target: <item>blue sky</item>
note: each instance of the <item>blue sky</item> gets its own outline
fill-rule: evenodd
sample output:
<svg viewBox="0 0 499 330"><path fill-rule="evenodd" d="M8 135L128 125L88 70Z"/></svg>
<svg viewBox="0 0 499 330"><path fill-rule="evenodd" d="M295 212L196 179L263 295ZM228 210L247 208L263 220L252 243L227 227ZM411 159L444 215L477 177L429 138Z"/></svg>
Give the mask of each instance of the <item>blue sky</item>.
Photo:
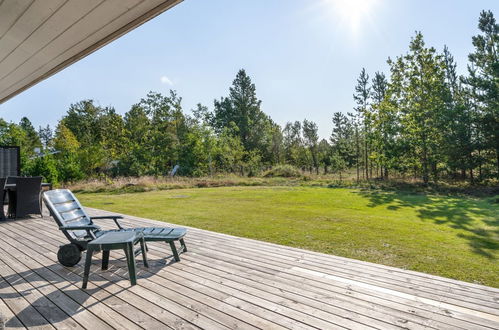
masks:
<svg viewBox="0 0 499 330"><path fill-rule="evenodd" d="M258 97L262 100L262 109L281 125L288 121L308 119L318 122L321 138L330 136L332 112L350 112L353 106L352 94L356 79L363 66L372 75L376 70L387 72L386 58L406 53L410 39L416 30L422 31L427 44L441 50L446 43L458 62L458 70L463 74L466 70L467 55L472 51L471 37L477 33L478 14L483 9L491 9L499 19L499 0L352 0L186 0L177 6L75 64L8 101L0 106L0 117L17 123L22 116L28 116L36 127L48 124L52 126L64 115L70 104L83 99L92 99L102 106L113 105L119 113L124 113L150 90L165 93L174 88L182 98L184 110L188 113L199 102L212 108L214 99L227 95L229 86L240 68L245 68L256 85Z"/></svg>

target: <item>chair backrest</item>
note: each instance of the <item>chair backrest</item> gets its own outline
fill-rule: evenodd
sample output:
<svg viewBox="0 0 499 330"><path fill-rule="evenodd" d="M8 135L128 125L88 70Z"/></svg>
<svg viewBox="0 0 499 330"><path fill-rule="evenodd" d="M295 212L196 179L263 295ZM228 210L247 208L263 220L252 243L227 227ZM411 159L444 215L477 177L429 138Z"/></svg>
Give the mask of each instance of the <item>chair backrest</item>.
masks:
<svg viewBox="0 0 499 330"><path fill-rule="evenodd" d="M93 224L90 218L86 213L77 199L71 191L67 189L58 189L54 190L50 190L43 193L43 199L52 216L58 225L59 226L84 226ZM64 230L63 232L70 241L88 239L86 230Z"/></svg>
<svg viewBox="0 0 499 330"><path fill-rule="evenodd" d="M18 178L20 177L18 176L8 176L6 180L6 184L14 184L16 183Z"/></svg>
<svg viewBox="0 0 499 330"><path fill-rule="evenodd" d="M42 177L18 177L16 180L16 217L23 217L29 214L41 214L41 202L40 198L41 190Z"/></svg>
<svg viewBox="0 0 499 330"><path fill-rule="evenodd" d="M8 176L7 175L5 184L15 184L17 180L18 177L19 179L19 176ZM4 197L3 201L6 203L10 202L9 201L9 194L5 194Z"/></svg>

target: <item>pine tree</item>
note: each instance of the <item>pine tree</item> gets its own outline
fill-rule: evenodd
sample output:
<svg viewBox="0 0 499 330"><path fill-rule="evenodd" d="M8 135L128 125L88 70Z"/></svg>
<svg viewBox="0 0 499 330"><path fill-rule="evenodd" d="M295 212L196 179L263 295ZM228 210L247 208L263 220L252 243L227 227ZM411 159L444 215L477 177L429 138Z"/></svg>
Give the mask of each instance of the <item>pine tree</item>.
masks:
<svg viewBox="0 0 499 330"><path fill-rule="evenodd" d="M301 122L295 121L294 123L288 122L283 130L283 138L285 154L285 158L287 162L294 166L299 167L303 166L303 150L302 127Z"/></svg>
<svg viewBox="0 0 499 330"><path fill-rule="evenodd" d="M350 168L357 164L357 157L358 155L356 147L356 139L355 124L349 119L350 115L348 117L340 112L335 112L332 119L333 125L333 130L330 139L333 156L340 158L343 165Z"/></svg>
<svg viewBox="0 0 499 330"><path fill-rule="evenodd" d="M473 158L474 144L472 138L474 128L470 102L466 102L466 93L461 84L456 71L457 66L452 55L445 45L443 55L445 64L446 82L448 91L447 106L445 115L444 144L445 148L443 152L446 156L446 160L451 172L454 172L458 168L461 172L462 179L466 179L466 173L468 169L471 182L474 180L473 172L474 162Z"/></svg>
<svg viewBox="0 0 499 330"><path fill-rule="evenodd" d="M39 127L38 135L39 135L42 145L44 149L50 149L52 145L53 133L52 128L51 130L50 125L45 126L47 127Z"/></svg>
<svg viewBox="0 0 499 330"><path fill-rule="evenodd" d="M19 127L25 132L26 136L26 141L24 145L22 145L23 151L22 149L22 154L27 158L32 158L35 153L35 148L41 148L42 143L38 134L31 122L27 117L23 117L19 123Z"/></svg>
<svg viewBox="0 0 499 330"><path fill-rule="evenodd" d="M322 139L319 143L318 147L318 151L319 163L323 166L324 170L324 174L328 174L329 172L329 168L331 167L332 163L332 148L331 146L326 139Z"/></svg>
<svg viewBox="0 0 499 330"><path fill-rule="evenodd" d="M475 48L473 53L469 54L469 59L470 63L468 67L469 76L463 80L469 85L471 93L478 111L478 117L480 128L480 134L483 138L483 145L478 148L491 151L495 155L496 171L496 176L499 180L499 71L499 60L498 56L499 48L499 27L491 11L481 11L478 26L481 33L471 39Z"/></svg>
<svg viewBox="0 0 499 330"><path fill-rule="evenodd" d="M357 180L359 180L361 145L363 139L364 167L364 175L366 179L369 179L369 164L368 160L369 154L369 144L371 119L369 113L369 101L370 97L369 76L366 72L365 68L363 68L357 80L357 84L355 87L355 93L353 97L357 105L356 109L355 122L356 141L357 159ZM362 127L363 132L360 134L360 127Z"/></svg>
<svg viewBox="0 0 499 330"><path fill-rule="evenodd" d="M371 120L373 128L372 138L373 146L376 150L376 159L381 171L380 176L383 177L387 177L388 173L386 157L388 144L388 131L386 125L390 123L384 119L384 117L382 105L386 98L388 86L388 82L384 73L380 72L376 72L372 81L372 90L371 94L372 102Z"/></svg>
<svg viewBox="0 0 499 330"><path fill-rule="evenodd" d="M269 136L272 130L273 123L267 115L260 109L261 105L261 101L256 97L256 88L251 79L246 73L244 69L240 69L230 88L228 97L223 97L219 100L215 100L214 105L214 113L212 117L212 124L216 132L220 133L228 128L232 128L229 134L239 137L246 151L256 151L264 155L268 149L268 144L271 139Z"/></svg>
<svg viewBox="0 0 499 330"><path fill-rule="evenodd" d="M318 144L319 140L318 131L318 127L316 123L309 121L306 118L303 122L303 134L305 145L307 146L312 157L312 166L315 168L316 174L319 174Z"/></svg>
<svg viewBox="0 0 499 330"><path fill-rule="evenodd" d="M439 146L443 143L442 134L442 112L445 108L446 93L445 76L445 64L442 58L433 47L426 48L422 34L418 32L409 45L410 51L404 58L406 69L404 73L407 81L405 88L406 99L402 108L402 116L403 132L409 141L409 145L421 164L422 177L425 184L429 182L430 172L436 181L438 177L438 162ZM417 169L417 163L413 164Z"/></svg>

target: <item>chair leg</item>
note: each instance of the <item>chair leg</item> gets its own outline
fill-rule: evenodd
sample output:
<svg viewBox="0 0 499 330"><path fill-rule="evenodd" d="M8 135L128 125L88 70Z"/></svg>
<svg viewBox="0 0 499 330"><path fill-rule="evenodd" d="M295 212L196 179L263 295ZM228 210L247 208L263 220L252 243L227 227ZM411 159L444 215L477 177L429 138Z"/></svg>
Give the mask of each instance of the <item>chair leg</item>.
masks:
<svg viewBox="0 0 499 330"><path fill-rule="evenodd" d="M125 255L127 262L127 266L128 264L128 260L130 259L129 254L128 248L126 247L124 249Z"/></svg>
<svg viewBox="0 0 499 330"><path fill-rule="evenodd" d="M87 249L86 259L84 269L83 283L82 288L85 289L87 288L88 279L89 277L90 269L92 258L93 251L90 247L90 249Z"/></svg>
<svg viewBox="0 0 499 330"><path fill-rule="evenodd" d="M11 218L15 218L16 216L16 201L15 196L16 198L15 192L14 192L10 190L8 192L8 217Z"/></svg>
<svg viewBox="0 0 499 330"><path fill-rule="evenodd" d="M174 241L170 241L172 242L169 242L171 248L175 261L180 261L180 258L178 252L174 243Z"/></svg>
<svg viewBox="0 0 499 330"><path fill-rule="evenodd" d="M133 243L131 243L127 245L126 249L128 250L127 257L127 262L129 271L129 275L130 281L132 286L136 285L137 281L136 274L136 270L135 257Z"/></svg>
<svg viewBox="0 0 499 330"><path fill-rule="evenodd" d="M1 205L0 210L0 220L6 220L6 216L4 210L4 205L2 200L0 207Z"/></svg>
<svg viewBox="0 0 499 330"><path fill-rule="evenodd" d="M143 256L143 260L144 266L148 268L149 267L147 257L147 246L143 237L140 241L142 256Z"/></svg>
<svg viewBox="0 0 499 330"><path fill-rule="evenodd" d="M39 202L39 209L41 218L43 218L43 208L42 197L42 193L40 193Z"/></svg>
<svg viewBox="0 0 499 330"><path fill-rule="evenodd" d="M180 240L179 239L182 249L183 252L187 252L188 251L184 240L182 237Z"/></svg>
<svg viewBox="0 0 499 330"><path fill-rule="evenodd" d="M103 270L107 270L108 268L110 252L109 250L103 250L102 255L102 265L101 269Z"/></svg>

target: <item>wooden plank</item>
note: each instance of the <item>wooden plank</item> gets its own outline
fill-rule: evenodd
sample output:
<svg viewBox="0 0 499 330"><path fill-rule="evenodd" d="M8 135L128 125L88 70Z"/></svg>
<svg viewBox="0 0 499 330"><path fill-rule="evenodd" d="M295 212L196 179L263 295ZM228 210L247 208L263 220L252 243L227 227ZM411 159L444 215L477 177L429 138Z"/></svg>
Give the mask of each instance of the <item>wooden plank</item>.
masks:
<svg viewBox="0 0 499 330"><path fill-rule="evenodd" d="M165 298L169 295L177 301L185 299L181 296L186 295L199 301L209 303L210 306L216 307L221 311L228 312L241 320L246 320L256 325L259 325L264 328L279 328L276 323L269 322L255 316L248 312L243 312L244 301L238 299L237 307L231 306L224 302L230 297L225 294L220 295L214 291L206 292L207 290L200 292L194 290L190 290L187 286L182 287L180 283L169 279L171 275L162 279L157 277L154 284L142 283L143 287L152 286L150 291L162 293ZM276 322L284 322L284 325L289 328L301 328L297 322L292 320L280 320ZM279 316L266 309L262 310L261 315L271 319ZM113 269L113 275L120 275L124 278L126 278L127 269ZM235 324L228 320L230 327L244 327L242 323ZM258 306L254 305L247 309L254 312ZM223 303L221 304L213 299L210 299L215 297ZM102 277L109 273L102 273ZM181 274L175 278L182 278ZM146 269L143 273L149 272ZM162 287L156 285L160 283ZM227 317L222 315L222 319ZM190 305L194 305L191 301ZM222 321L218 317L217 320ZM208 293L209 297L206 296Z"/></svg>
<svg viewBox="0 0 499 330"><path fill-rule="evenodd" d="M233 276L239 278L247 278L257 283L263 282L272 284L279 289L287 288L292 291L322 301L327 301L333 298L341 300L336 305L341 306L348 305L349 301L354 297L353 303L370 308L374 306L378 306L382 308L396 309L403 313L394 313L394 311L383 311L387 314L392 314L403 319L415 315L420 315L423 319L436 320L439 316L421 309L427 307L422 304L414 304L411 300L404 304L404 299L398 299L392 302L393 296L373 295L368 291L366 293L361 290L354 290L350 287L346 286L344 288L328 285L326 286L321 283L317 283L310 281L311 285L307 285L305 280L295 276L284 274L263 268L260 266L253 266L251 262L239 263L235 262L229 258L219 258L213 255L207 256L197 253L196 255L186 254L183 259L189 260L194 259L196 264L201 264L212 269L229 269L226 271ZM453 319L449 319L452 315L448 311L435 309L433 308L434 311L445 316L444 321L455 326L463 325L462 321L457 323ZM357 311L357 307L353 307L353 310Z"/></svg>
<svg viewBox="0 0 499 330"><path fill-rule="evenodd" d="M260 325L265 324L269 327L279 329L286 327L290 329L308 329L312 328L298 322L282 318L275 314L272 322L262 319L260 315L249 314L245 308L244 300L240 302L236 308L228 302L231 297L225 293L221 292L212 291L205 288L199 291L190 288L186 280L182 278L184 285L180 284L173 280L170 281L157 275L147 281L143 274L140 279L142 288L143 287L156 292L169 299L175 299L183 305L188 306L187 299L183 295L189 297L189 300L194 300L190 307L231 329L238 328L247 329L256 328ZM114 271L122 276L126 275L126 270L122 268ZM253 307L253 312L258 311L258 307ZM177 278L181 278L183 274L176 274ZM270 310L265 310L265 313L272 314Z"/></svg>
<svg viewBox="0 0 499 330"><path fill-rule="evenodd" d="M219 301L237 300L233 303L238 306L236 308L224 304L220 309L229 312L233 315L241 314L240 309L244 309L244 299L235 299L226 294L219 295L215 290L211 290L207 287L201 286L194 281L188 283L181 274L175 278L183 279L175 283L174 279L170 281L170 275L155 279L154 283L161 283L170 290L177 291L177 295L185 294L198 300L210 302L210 306L221 305L215 301L204 296L200 296L200 293L204 294L208 294L212 297L217 297ZM256 297L246 297L246 301L255 304L247 309L253 313L262 311L259 315L271 319L279 318L279 314L273 316L274 312L278 312L284 310L291 314L294 318L290 317L290 321L286 321L283 325L289 328L303 328L304 326L299 324L296 319L303 323L311 323L323 328L333 326L316 318L311 318L304 314L296 310L286 309L288 308L272 304L272 302L260 300ZM262 323L258 318L245 314L251 317L248 319L256 324ZM153 289L156 292L160 292L161 288L154 286ZM266 306L263 308L259 308L255 301L259 301L259 306ZM239 292L236 296L244 295L244 292ZM261 324L266 328L271 324ZM143 286L153 285L146 282ZM350 321L346 319L344 320L347 324ZM279 320L275 322L282 322L285 320ZM126 270L122 269L124 275ZM115 270L115 275L116 273L120 270ZM271 327L275 328L276 324ZM335 317L333 314L329 316ZM161 270L160 272L156 275L161 274ZM231 327L235 324L230 324ZM224 290L220 288L218 290ZM167 295L169 292L165 292ZM272 305L270 310L270 305Z"/></svg>
<svg viewBox="0 0 499 330"><path fill-rule="evenodd" d="M352 298L342 299L340 295L315 295L308 291L302 290L298 283L289 284L276 278L266 278L260 275L256 275L250 270L243 272L231 273L232 267L215 266L210 261L206 260L206 264L202 264L198 262L193 262L187 256L177 268L185 269L195 275L205 278L220 278L221 283L225 283L233 287L238 287L242 286L250 288L256 288L266 291L271 292L276 295L282 296L302 305L337 314L362 323L382 329L397 328L403 326L409 328L415 328L422 327L438 329L456 329L448 325L425 318L419 316L417 317L409 313L402 313L392 309L385 308L371 302L365 305L352 302ZM215 273L218 277L214 277ZM226 271L219 271L223 269Z"/></svg>
<svg viewBox="0 0 499 330"><path fill-rule="evenodd" d="M10 308L6 305L0 293L0 328L1 330L2 326L8 329L11 328L25 328L24 326L19 319L14 314ZM2 284L0 284L1 288Z"/></svg>
<svg viewBox="0 0 499 330"><path fill-rule="evenodd" d="M31 269L47 280L60 288L64 288L63 292L70 296L83 307L90 307L90 311L97 312L96 314L109 323L114 327L131 329L139 327L130 321L113 311L112 309L130 317L133 321L141 324L146 320L152 319L150 316L144 317L133 311L132 306L125 300L117 299L112 295L102 293L105 291L98 291L94 292L90 291L91 295L81 290L76 286L62 280L57 272L52 272L42 267L35 266ZM37 254L36 250L27 249L23 254L16 254L17 258L25 263L30 262L39 263L35 261L30 257ZM26 250L26 244L18 244L18 238L13 242L9 242L18 250ZM73 281L77 285L81 285L81 276L78 281ZM97 306L97 302L103 302L105 306ZM98 322L93 322L91 325L97 326ZM16 250L8 249L9 253ZM43 254L37 257L44 258ZM57 266L62 270L63 266ZM73 289L68 291L68 288ZM106 327L103 325L100 327ZM153 325L158 326L158 324Z"/></svg>
<svg viewBox="0 0 499 330"><path fill-rule="evenodd" d="M461 306L468 307L472 306L477 307L481 306L481 310L493 314L499 315L499 302L496 301L494 296L483 294L479 297L469 294L448 288L436 288L421 284L416 283L406 278L387 276L382 273L376 275L370 272L365 272L359 273L358 268L356 271L345 267L321 267L312 262L306 262L302 259L280 255L276 256L273 251L269 251L262 248L247 247L242 243L238 244L237 249L233 250L233 245L226 241L207 239L203 237L194 237L196 241L207 246L216 246L233 251L237 253L243 252L253 256L262 260L272 261L276 261L281 264L298 269L303 269L311 274L315 274L322 273L338 277L343 277L352 280L385 288L404 292L408 294L413 294L417 291L418 296L440 300L445 297L450 302Z"/></svg>
<svg viewBox="0 0 499 330"><path fill-rule="evenodd" d="M329 291L337 289L344 290L347 294L351 295L358 292L368 295L367 300L372 299L377 296L381 296L388 300L395 302L399 302L403 301L407 306L415 306L429 311L433 311L445 316L446 315L464 319L465 320L470 319L470 315L448 310L435 306L431 306L420 302L404 299L381 292L375 292L361 287L350 285L340 282L323 281L319 278L310 278L303 275L278 266L275 266L271 263L265 263L245 257L241 257L234 255L228 255L223 253L215 252L208 248L206 250L203 246L199 246L195 251L199 254L201 249L205 255L221 260L228 260L231 264L244 265L251 264L254 270L262 270L271 274L278 274L278 276L298 281L297 285L302 285L306 283L310 284L316 287L328 287ZM477 317L476 322L488 324L492 322Z"/></svg>
<svg viewBox="0 0 499 330"><path fill-rule="evenodd" d="M2 319L0 321L0 328L4 327L7 329L17 328L17 329L21 328L25 328L23 324L21 322L4 302L0 297L0 315Z"/></svg>
<svg viewBox="0 0 499 330"><path fill-rule="evenodd" d="M246 240L201 230L189 231L187 241L190 252L182 256L182 262L172 264L167 267L157 259L171 254L166 244L150 243L150 257L156 259L158 269L142 270L138 277L150 286L145 288L141 285L129 289L130 294L140 295L145 292L148 296L159 291L158 297L174 297L185 291L201 300L208 296L217 308L241 304L249 314L252 307L278 309L273 312L280 318L292 321L304 317L315 325L325 327L324 320L330 316L337 317L343 307L352 327L357 322L364 324L372 320L371 326L379 329L393 327L417 328L426 327L441 329L452 328L495 328L499 324L453 310L449 314L442 308L415 301L386 292L378 292L371 287L359 287L342 281L349 278L351 263L346 266L332 258L341 270L341 279L322 278L313 274L303 274L297 267L318 272L331 267L328 258L315 264L308 257L308 251L301 251L308 263L296 262L296 250L291 256L286 256L285 249L276 249L271 245L263 244L257 248ZM66 241L51 218L48 225L37 219L28 219L12 223L16 230L10 231L0 227L3 234L16 240L27 240L24 253L38 253L36 259L43 259L49 264L55 260L55 253L58 245ZM105 291L106 281L124 289L122 279L127 279L126 269L119 265L115 271L98 274L95 281L100 291ZM122 223L138 226L167 224L153 221L130 219ZM383 274L383 281L396 284L399 279L393 273ZM226 313L251 321L244 313L230 310ZM379 281L372 277L372 269L369 265L366 276L374 281ZM177 293L169 296L164 288L172 288ZM24 246L18 242L4 243L0 244L15 244L16 250ZM426 289L425 284L419 276L417 285ZM265 317L262 313L260 318L255 315L255 320L262 321ZM215 313L209 313L214 321L219 316ZM113 253L113 257L121 258L123 253ZM230 317L221 323L231 325ZM80 266L74 268L79 279ZM456 282L450 285L455 293ZM405 278L402 270L399 277ZM389 316L383 320L383 313ZM415 293L421 290L415 287ZM363 276L360 269L358 276ZM478 298L471 293L473 299Z"/></svg>
<svg viewBox="0 0 499 330"><path fill-rule="evenodd" d="M92 297L103 302L111 308L120 310L120 313L125 314L141 327L156 329L165 327L165 323L160 323L153 316L138 312L134 306L134 300L122 299L117 299L119 295L112 293L110 295L105 293L107 288L101 287L105 290L96 290L96 288L90 285L88 291L93 292ZM21 251L22 252L37 256L36 260L39 261L45 258L47 261L44 266L58 275L59 275L70 283L77 283L81 282L81 277L72 273L69 279L62 276L60 273L66 269L63 267L54 267L47 258L42 255L37 255L32 249L27 251ZM163 310L156 309L158 319L162 319L162 315L165 314L171 319L173 319L169 313ZM90 320L85 323L87 328L98 327L99 322L94 322ZM77 310L70 311L70 314L74 314L78 316L82 313L84 316L89 315ZM176 320L175 321L174 325L182 325L183 328L192 328ZM123 323L122 328L129 328L129 323ZM125 298L131 298L128 294ZM104 284L109 284L106 280ZM118 291L123 291L121 287ZM23 247L19 248L22 250Z"/></svg>
<svg viewBox="0 0 499 330"><path fill-rule="evenodd" d="M343 264L350 264L362 270L368 268L375 272L386 272L392 274L399 274L405 277L417 278L447 287L461 289L468 291L476 290L475 292L484 294L499 293L499 289L485 286L473 283L465 282L424 273L377 264L375 264L363 261L330 255L322 254L317 252L301 250L296 248L278 245L271 243L258 241L244 238L244 243L250 243L254 246L271 246L277 251L281 251L281 254L288 254L300 256L306 255L307 258L316 257L316 259L311 259L317 262L326 259L327 261L334 262L339 261ZM206 235L208 236L214 233L210 232ZM227 236L229 235L221 234Z"/></svg>
<svg viewBox="0 0 499 330"><path fill-rule="evenodd" d="M494 302L495 297L489 295L483 304L486 308L490 305L493 304L491 305L495 304L495 300ZM455 294L453 298L458 299L460 298L463 299L461 295L463 293L458 293L456 296ZM445 294L449 291L452 291L452 289L445 288L444 294ZM471 302L476 303L481 303L480 301L476 300L475 301L471 300ZM238 247L244 246L244 242L243 244L238 244ZM493 310L493 307L489 309L489 311ZM396 283L396 285L399 285L401 283ZM468 297L464 297L465 301L467 298ZM221 244L218 242L216 242L216 244ZM281 259L282 257L283 256L278 257ZM405 281L407 281L407 279L402 280ZM434 292L430 292L430 294L432 293ZM196 237L193 238L196 239ZM145 224L140 224L143 225ZM192 236L191 234L190 237Z"/></svg>
<svg viewBox="0 0 499 330"><path fill-rule="evenodd" d="M0 286L0 296L2 300L25 327L32 329L55 329L49 324L47 324L47 320L23 297L11 286L8 283L3 277L1 277ZM12 323L6 325L8 326L15 325Z"/></svg>
<svg viewBox="0 0 499 330"><path fill-rule="evenodd" d="M214 288L214 290L208 290L207 287L200 285L195 281L187 282L182 274L174 278L181 278L182 280L175 283L174 281L165 283L166 287L170 289L175 290L180 294L188 288L192 288L192 291L188 291L190 296L196 296L200 292L206 293L209 291L211 296L216 296L217 294L215 290L228 290L221 288ZM284 309L302 322L307 323L311 322L311 323L323 328L332 326L331 324L327 324L315 317L311 318L296 310L287 309L278 305L273 305L271 301L266 301L260 300L259 302L260 306L265 306L265 308L269 308L269 304L273 306L271 310L278 311ZM238 299L234 299L226 294L219 296L219 300L227 301L228 299L237 300L235 303L241 310L243 301L240 297L246 294L243 292L239 292L235 295L232 291L232 296L238 296ZM264 310L262 315L271 319L273 319L272 312L268 310ZM235 313L241 312L236 309L231 310L227 306L222 309L232 314ZM250 301L254 304L259 298L250 297L246 295L246 301ZM290 321L284 326L294 328L296 324L296 321ZM249 308L254 314L258 305L254 305ZM338 318L338 316L328 314L325 318ZM164 277L164 281L174 277L168 275ZM350 321L347 319L342 319L343 322L348 324ZM156 279L155 283L161 283L162 279ZM256 321L255 316L249 319L254 322ZM355 323L351 322L351 328L355 328ZM187 287L183 289L179 286L177 284ZM270 325L261 324L266 328ZM362 325L362 328L366 328L366 325ZM121 270L125 273L126 273L126 270ZM206 300L206 298L201 298L202 300ZM213 302L209 305L213 306ZM272 327L276 327L275 323ZM357 323L357 328L360 326ZM303 318L305 317L306 321Z"/></svg>
<svg viewBox="0 0 499 330"><path fill-rule="evenodd" d="M186 294L187 288L183 288L179 286L174 282L166 283L158 279L155 279L154 283L150 284L146 283L141 283L143 287L150 288L152 292L163 293L163 299L167 298L170 294L170 299L174 299L178 301L183 299L182 295ZM240 318L242 318L241 314L243 310L238 310L238 308L244 308L244 301L240 300L237 304L237 308L232 308L232 306L226 304L220 305L220 310L228 311ZM277 323L262 322L262 319L253 316L249 313L246 313L247 316L242 319L248 319L256 324L260 324L265 328L278 328ZM280 319L275 321L279 323L284 323L285 326L289 328L305 328L302 326L300 327L298 322L291 320ZM196 297L200 301L206 301L208 297L204 296L200 296L199 293L193 291L189 291L189 297ZM274 313L266 309L262 310L262 315L263 315L271 319L278 317L278 315L273 315ZM126 278L126 270L122 269L120 274L119 270L115 269L112 275L120 275L124 278ZM228 299L228 295L225 294L218 297L220 301ZM213 299L208 299L211 306L217 306L217 303ZM259 307L254 305L247 308L251 311L255 312L255 310ZM231 324L231 329L235 326L239 327L243 324ZM183 304L189 306L194 306L193 302L189 303L188 302ZM155 283L161 283L165 285L163 288ZM104 273L101 275L106 277L108 273ZM181 273L176 278L182 278ZM202 311L202 307L196 310ZM209 293L213 295L213 291Z"/></svg>
<svg viewBox="0 0 499 330"><path fill-rule="evenodd" d="M43 267L35 265L28 269L44 279L60 290L61 292L50 296L66 301L68 305L64 306L66 312L70 314L87 328L94 328L104 329L119 328L138 329L138 327L103 304L97 305L98 300L82 291L77 287L69 283L64 282L60 280L57 275L49 272ZM0 245L0 251L2 251L4 256L11 254L21 267L34 262L31 258L15 249L6 249ZM91 313L83 313L86 308Z"/></svg>
<svg viewBox="0 0 499 330"><path fill-rule="evenodd" d="M496 297L493 297L491 298L489 293L489 297L486 299L490 299L491 301ZM144 225L144 223L140 223L140 225ZM466 283L462 282L461 284L460 282L460 285L463 283L466 284ZM191 236L192 235L188 236L191 237Z"/></svg>
<svg viewBox="0 0 499 330"><path fill-rule="evenodd" d="M302 312L332 323L337 326L346 327L350 329L366 329L370 328L385 329L398 329L399 327L389 323L366 317L344 309L337 308L333 308L322 303L303 298L302 296L291 294L287 294L282 290L266 286L260 283L251 285L240 280L238 276L232 279L228 279L223 276L213 274L211 267L203 267L198 264L190 263L183 263L174 269L166 268L163 271L171 276L175 276L181 269L183 278L188 279L195 283L217 289L222 285L228 288L223 291L229 293L234 297L249 299L255 301L250 296L261 298L274 303L288 308L302 311ZM262 305L270 306L265 301Z"/></svg>
<svg viewBox="0 0 499 330"><path fill-rule="evenodd" d="M45 318L47 323L57 328L74 329L84 329L81 325L76 322L69 314L65 313L63 309L67 310L67 306L75 303L69 299L60 299L67 296L59 294L57 289L50 285L46 285L46 281L44 281L35 274L28 271L22 270L20 274L6 264L0 265L0 273L10 275L2 275L3 279L11 286L22 296ZM4 253L2 256L3 261L12 264L12 261L8 255ZM55 303L51 300L55 300ZM24 313L25 311L20 312Z"/></svg>
<svg viewBox="0 0 499 330"><path fill-rule="evenodd" d="M264 251L262 252L272 251L272 255L299 263L314 265L321 267L334 268L339 268L354 273L358 273L361 269L363 274L369 274L378 276L387 280L394 279L398 284L409 285L419 285L427 288L434 292L439 291L450 292L454 292L460 295L465 295L479 299L483 299L486 305L497 303L491 299L490 294L484 296L484 293L490 293L490 290L474 290L469 287L466 282L460 282L459 284L437 281L431 278L419 276L415 276L409 272L403 271L399 269L397 272L377 267L372 267L373 264L358 261L351 259L338 261L336 256L325 255L333 258L321 259L316 258L307 251L301 250L300 253L283 249L283 247L269 249L268 246L251 240L243 239L241 245L241 249L250 249L254 251ZM217 239L221 238L208 234L203 234L204 238L208 237Z"/></svg>
<svg viewBox="0 0 499 330"><path fill-rule="evenodd" d="M273 247L278 255L294 255L298 258L306 256L307 258L314 257L320 257L329 262L336 260L338 260L345 264L351 264L356 266L354 267L368 267L375 271L379 272L384 270L389 273L399 273L405 276L414 276L432 281L439 285L446 284L446 286L461 288L468 291L471 288L476 288L483 291L476 291L481 293L486 292L499 292L499 289L495 288L487 287L481 285L449 279L412 271L399 269L392 267L351 259L344 258L331 255L322 254L311 251L307 251L285 246L282 246L266 242L257 241L251 239L241 238L242 243L250 243L252 247ZM237 237L207 231L203 231L203 236L216 237L225 237L229 239ZM130 223L134 224L141 218L133 217L127 217L136 221L130 222ZM144 221L148 219L142 219L141 225L143 226L150 222ZM198 229L193 229L189 232L198 232ZM172 224L165 223L164 225L168 226ZM315 263L320 259L314 259ZM337 266L337 264L332 264L332 266ZM278 250L282 253L277 253Z"/></svg>
<svg viewBox="0 0 499 330"><path fill-rule="evenodd" d="M148 324L147 328L153 328L148 325L152 325L151 318L158 320L164 324L161 328L166 326L173 329L198 329L194 325L172 313L169 309L163 308L154 304L147 294L142 291L138 294L134 293L126 282L122 281L116 282L116 277L112 282L97 274L93 274L94 281L88 284L88 289L92 292L106 292L115 296L127 302L130 306L139 310L148 315L141 316L138 321L144 326ZM81 283L81 266L75 269L63 267L59 267L56 265L50 264L51 258L45 258L44 263L49 269L61 275L65 280L77 283Z"/></svg>
<svg viewBox="0 0 499 330"><path fill-rule="evenodd" d="M165 287L163 288L156 286L150 291L155 292L163 293L162 300L165 300L169 294L171 299L178 301L185 298L181 296L186 294L185 289L178 288L176 293L172 288L172 283L167 283ZM120 273L120 269L113 269L113 275L110 279L115 281L118 274L123 278L127 280L127 271L124 267ZM232 314L237 315L243 313L235 308L231 310L230 306L225 305L220 308L221 311L232 311ZM269 324L273 328L277 328L276 324L271 325L268 321L263 323L268 329ZM192 302L188 302L183 305L189 306L193 306L196 304ZM262 323L262 322L252 317L251 319L257 324ZM103 272L100 276L106 276L110 272ZM222 321L225 316L220 314L222 318L217 318L217 320ZM200 301L206 301L206 297L200 297ZM237 326L245 328L242 323L238 323ZM235 324L231 323L230 326L232 329ZM194 293L187 296L193 296L198 293ZM221 327L220 323L217 327ZM213 300L211 305L213 306ZM213 328L213 325L209 326Z"/></svg>
<svg viewBox="0 0 499 330"><path fill-rule="evenodd" d="M289 276L302 278L300 279L310 281L322 284L329 284L337 286L346 286L356 290L364 289L372 295L377 295L384 294L392 297L392 299L398 299L402 297L396 296L391 293L379 290L373 291L372 288L367 289L361 284L365 282L352 281L348 283L341 281L310 275L296 270L296 268L291 265L285 265L275 260L266 260L257 256L249 255L248 253L238 254L236 250L232 251L224 247L223 252L224 254L218 258L228 258L233 262L246 263L250 262L259 267L266 267L278 271L283 275L285 274ZM464 319L471 315L480 314L479 310L485 309L483 307L470 305L468 304L471 309L467 310L465 314L458 306L450 310L457 315L463 315ZM204 245L197 246L198 250L206 251L206 253L213 256L219 254L219 252L215 251L214 252L212 247L207 247L205 243ZM484 314L479 317L479 319L490 320L494 320L496 319L495 315L489 314ZM422 302L415 298L408 300L414 303ZM444 297L441 297L442 301L449 300ZM430 306L425 301L423 305ZM448 308L446 307L441 310L448 310ZM434 307L439 307L438 305L434 305ZM191 243L190 245L197 244L195 243ZM472 309L476 307L476 311ZM244 255L244 257L239 256Z"/></svg>
<svg viewBox="0 0 499 330"><path fill-rule="evenodd" d="M218 323L212 322L205 318L194 313L191 318L188 317L186 318L187 322L183 322L172 318L180 328L184 328L183 324L187 324L186 328L190 328L189 324L188 326L189 321L193 321L193 323L198 323L200 327L209 328L224 328ZM173 312L178 312L178 308L167 303L165 304L168 300L161 296L153 297L142 290L141 290L139 294L150 301L157 303L160 302L159 306L165 309L163 312L164 314L166 309ZM96 274L92 274L94 281L91 283L89 283L89 289L96 288L92 291L92 296L102 291L95 289L105 287L108 288L109 286L109 281L101 278L101 285L93 286L96 282L99 278ZM54 270L57 275L63 269L68 270L63 267L56 265L54 267L52 259L54 261L55 254L50 252L45 253L37 256L43 259L45 256L45 254L53 258L45 261L52 264L51 268L58 266L60 271ZM81 285L82 271L80 264L79 273L73 272L73 275L77 274L78 275L76 280L72 279L71 282L77 285ZM128 279L125 281L121 281L127 283L124 285L118 282L117 284L122 285L119 291L125 292L124 289L132 291L138 286L135 286L130 288L128 283ZM12 245L16 245L17 249L23 249L23 245L21 243L19 246L17 242L11 243ZM109 299L105 298L102 301L105 305ZM38 253L33 251L35 250L30 250L25 253ZM114 304L114 306L120 306L126 302L122 302L121 304ZM116 281L116 277L112 280ZM93 305L97 304L94 301ZM181 315L183 313L178 313Z"/></svg>
<svg viewBox="0 0 499 330"><path fill-rule="evenodd" d="M212 256L212 255L211 254L211 256Z"/></svg>

